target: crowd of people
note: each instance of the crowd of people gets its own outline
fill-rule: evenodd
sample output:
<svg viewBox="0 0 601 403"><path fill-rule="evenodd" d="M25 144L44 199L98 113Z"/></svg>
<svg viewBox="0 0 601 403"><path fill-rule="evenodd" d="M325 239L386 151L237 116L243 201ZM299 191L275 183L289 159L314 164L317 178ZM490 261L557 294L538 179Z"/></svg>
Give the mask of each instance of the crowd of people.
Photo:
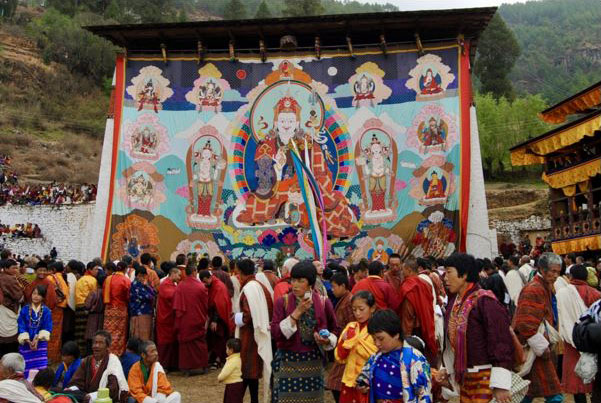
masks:
<svg viewBox="0 0 601 403"><path fill-rule="evenodd" d="M601 293L598 288L601 262L586 261L580 256L543 253L534 261L530 255L488 260L457 252L445 259L404 257L391 253L386 262L365 260L350 266L333 262L285 260L279 268L270 260L243 259L225 264L221 257L178 255L175 261L158 262L155 257L144 253L138 261L127 255L119 261L103 263L99 258L86 264L73 259L65 264L52 255L40 260L16 261L6 249L0 259L0 402L78 401L87 402L108 394L113 402L178 402L182 400L166 376L172 370L191 377L219 370L218 379L224 386L224 403L241 403L248 389L252 403L259 403L259 382L263 382L263 402L323 402L327 390L337 402L443 402L458 398L460 402L530 402L541 396L548 402L560 402L570 393L576 402L601 401L601 377L595 378L596 366L589 365L601 349ZM32 266L35 271L28 277L27 267Z"/></svg>
<svg viewBox="0 0 601 403"><path fill-rule="evenodd" d="M42 238L42 233L40 227L36 224L29 223L25 224L17 224L13 225L3 224L0 222L0 237L21 238Z"/></svg>
<svg viewBox="0 0 601 403"><path fill-rule="evenodd" d="M78 204L87 203L95 200L97 191L96 185L92 184L75 185L69 184L62 184L54 182L47 184L20 184L18 175L15 171L11 169L11 157L3 154L0 158L0 206L7 205L47 205Z"/></svg>

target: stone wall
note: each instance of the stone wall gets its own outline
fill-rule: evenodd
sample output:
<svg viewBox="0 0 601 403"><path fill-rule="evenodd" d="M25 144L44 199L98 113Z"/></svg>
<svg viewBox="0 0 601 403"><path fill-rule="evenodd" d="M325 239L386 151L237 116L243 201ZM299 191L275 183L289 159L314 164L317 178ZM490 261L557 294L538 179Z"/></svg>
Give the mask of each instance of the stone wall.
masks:
<svg viewBox="0 0 601 403"><path fill-rule="evenodd" d="M528 218L520 220L510 221L493 220L491 223L491 227L495 228L498 235L505 235L509 236L514 244L518 245L521 239L521 235L523 231L531 232L532 231L551 231L551 222L549 218L545 217L532 215Z"/></svg>
<svg viewBox="0 0 601 403"><path fill-rule="evenodd" d="M100 255L100 245L96 242L92 242L94 223L95 203L77 205L45 206L0 206L0 223L9 225L30 223L38 224L42 232L42 239L35 239L0 237L0 245L10 249L15 253L23 255L32 254L44 255L49 253L52 247L56 247L59 257L63 260L76 259L84 261L88 261Z"/></svg>

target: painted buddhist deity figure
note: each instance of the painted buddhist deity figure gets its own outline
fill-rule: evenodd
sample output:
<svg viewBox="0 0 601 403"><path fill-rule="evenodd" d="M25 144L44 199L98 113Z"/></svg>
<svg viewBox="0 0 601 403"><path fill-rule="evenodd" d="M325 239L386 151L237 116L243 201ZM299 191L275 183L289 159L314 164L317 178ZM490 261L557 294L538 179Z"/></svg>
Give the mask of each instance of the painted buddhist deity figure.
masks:
<svg viewBox="0 0 601 403"><path fill-rule="evenodd" d="M157 135L152 129L148 127L144 127L142 130L138 130L132 139L133 143L133 148L135 152L143 154L155 154L157 145Z"/></svg>
<svg viewBox="0 0 601 403"><path fill-rule="evenodd" d="M379 261L384 264L387 264L389 256L387 252L384 248L384 242L381 238L376 241L376 248L373 252L371 259L372 260L376 261L375 260Z"/></svg>
<svg viewBox="0 0 601 403"><path fill-rule="evenodd" d="M445 198L445 186L442 179L439 178L437 172L433 171L430 178L425 198L428 199L436 199Z"/></svg>
<svg viewBox="0 0 601 403"><path fill-rule="evenodd" d="M309 128L306 132L301 126L301 106L296 99L287 94L278 100L273 110L273 128L258 142L254 156L255 166L255 176L259 185L249 195L244 207L237 217L239 223L251 225L274 223L278 220L288 221L292 204L300 211L298 223L291 223L306 228L310 227L309 220L300 190L299 182L291 151L296 146L304 163L309 167L318 183L324 199L326 218L328 225L328 234L335 237L344 236L352 236L359 231L353 220L353 216L343 195L334 191L331 176L321 144L317 144L315 136L319 128L312 126L320 123L311 114L303 126Z"/></svg>
<svg viewBox="0 0 601 403"><path fill-rule="evenodd" d="M195 157L194 168L195 172L193 178L197 183L197 205L196 214L200 216L207 217L212 216L211 208L216 187L215 182L218 178L221 170L225 169L225 161L221 160L214 152L210 141L207 140L201 151L195 153Z"/></svg>
<svg viewBox="0 0 601 403"><path fill-rule="evenodd" d="M439 125L437 121L434 117L431 117L428 122L428 125L422 129L422 141L424 146L435 146L443 144L445 142L446 132L444 128L443 122Z"/></svg>
<svg viewBox="0 0 601 403"><path fill-rule="evenodd" d="M143 109L145 104L151 105L156 113L158 113L158 108L159 100L155 90L154 85L152 79L149 79L142 91L138 94L138 104L139 102L138 111L140 111Z"/></svg>
<svg viewBox="0 0 601 403"><path fill-rule="evenodd" d="M421 77L420 82L420 86L421 94L435 94L439 93L443 91L443 89L438 81L439 79L434 74L431 68L427 69L427 70L425 75Z"/></svg>
<svg viewBox="0 0 601 403"><path fill-rule="evenodd" d="M353 89L355 94L354 98L355 104L358 107L364 104L371 105L373 106L374 94L376 86L375 81L370 77L364 74L354 83Z"/></svg>
<svg viewBox="0 0 601 403"><path fill-rule="evenodd" d="M153 193L153 187L151 182L145 178L143 174L141 173L136 176L130 179L128 183L128 195L133 203L142 204L147 204L151 201Z"/></svg>
<svg viewBox="0 0 601 403"><path fill-rule="evenodd" d="M220 106L221 101L223 97L223 91L219 86L214 80L210 79L205 84L200 86L198 95L199 101L199 112L202 111L204 107L210 108L214 108L215 112L217 112Z"/></svg>
<svg viewBox="0 0 601 403"><path fill-rule="evenodd" d="M368 187L372 203L371 210L375 212L386 210L386 197L388 189L388 179L390 176L390 170L388 157L389 153L388 147L383 147L375 132L372 136L371 142L368 149L364 150L364 157L357 159L356 163L363 167L365 173L368 177Z"/></svg>
<svg viewBox="0 0 601 403"><path fill-rule="evenodd" d="M355 153L357 157L355 161L361 192L362 201L361 210L363 221L367 224L379 224L393 220L396 216L396 211L398 197L393 194L392 190L395 186L398 157L394 140L390 134L395 132L393 128L374 118L365 122L363 126L355 135Z"/></svg>

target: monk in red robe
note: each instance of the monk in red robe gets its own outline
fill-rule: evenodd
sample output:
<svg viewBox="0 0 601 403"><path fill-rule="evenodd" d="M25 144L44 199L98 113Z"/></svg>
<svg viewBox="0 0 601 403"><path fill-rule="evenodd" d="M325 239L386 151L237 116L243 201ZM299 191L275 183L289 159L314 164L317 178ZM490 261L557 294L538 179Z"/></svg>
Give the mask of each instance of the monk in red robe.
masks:
<svg viewBox="0 0 601 403"><path fill-rule="evenodd" d="M434 299L431 286L418 276L419 267L417 261L414 257L408 257L405 261L402 268L404 279L401 287L399 316L401 319L403 334L407 336L412 335L418 336L425 342L426 348L426 355L430 363L435 366L437 361L438 349L436 341L434 321L434 309L433 305Z"/></svg>
<svg viewBox="0 0 601 403"><path fill-rule="evenodd" d="M173 330L175 327L176 316L174 308L174 299L177 285L181 280L181 270L179 266L170 269L168 277L159 286L157 307L156 322L157 348L161 365L168 370L176 370L178 367L178 347L177 336Z"/></svg>
<svg viewBox="0 0 601 403"><path fill-rule="evenodd" d="M46 287L47 294L45 298L44 303L51 311L55 309L57 302L56 293L54 283L50 281L47 277L48 273L46 263L42 262L39 262L36 267L35 271L36 277L27 287L24 292L24 295L27 303L31 303L31 296L33 291L38 285L42 285Z"/></svg>
<svg viewBox="0 0 601 403"><path fill-rule="evenodd" d="M403 281L403 277L401 272L401 268L402 264L400 255L394 253L389 256L388 261L388 271L384 274L383 279L391 285L395 292L400 293L401 285Z"/></svg>
<svg viewBox="0 0 601 403"><path fill-rule="evenodd" d="M199 278L208 289L209 301L209 325L207 338L212 364L217 368L225 362L226 356L226 343L229 338L233 337L235 328L232 313L232 303L227 288L223 282L208 270L204 270L199 273Z"/></svg>
<svg viewBox="0 0 601 403"><path fill-rule="evenodd" d="M384 265L378 261L372 261L368 267L368 277L357 282L352 289L352 293L355 294L359 291L364 290L368 291L373 294L376 300L376 304L379 309L391 309L398 313L399 302L397 294L389 283L382 279L381 275L384 269Z"/></svg>
<svg viewBox="0 0 601 403"><path fill-rule="evenodd" d="M174 296L175 324L174 331L177 335L179 346L179 368L187 375L201 373L205 373L208 366L208 353L206 341L206 324L208 317L208 292L203 283L197 279L197 270L193 267L186 267L186 278L177 287Z"/></svg>
<svg viewBox="0 0 601 403"><path fill-rule="evenodd" d="M127 264L123 262L118 262L116 266L118 270L113 274L108 276L103 285L103 300L105 305L104 320L104 329L110 332L112 336L112 342L110 348L110 352L120 357L125 351L128 335L128 307L131 283L130 279L126 276Z"/></svg>

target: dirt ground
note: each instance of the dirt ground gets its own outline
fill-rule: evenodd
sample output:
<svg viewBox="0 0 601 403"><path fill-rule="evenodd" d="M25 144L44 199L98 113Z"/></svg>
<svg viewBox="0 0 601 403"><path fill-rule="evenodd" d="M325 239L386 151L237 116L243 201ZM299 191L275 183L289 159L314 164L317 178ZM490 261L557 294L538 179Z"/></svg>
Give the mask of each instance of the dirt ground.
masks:
<svg viewBox="0 0 601 403"><path fill-rule="evenodd" d="M217 383L217 377L219 370L209 372L207 375L189 377L185 378L179 373L170 373L168 377L174 388L182 394L182 403L221 403L223 400L224 385ZM334 403L331 393L326 390L324 403ZM573 398L570 396L566 398L565 403L573 403ZM247 391L244 401L246 403L250 403L250 399ZM544 399L536 399L534 403L543 403ZM458 400L450 403L459 403Z"/></svg>

